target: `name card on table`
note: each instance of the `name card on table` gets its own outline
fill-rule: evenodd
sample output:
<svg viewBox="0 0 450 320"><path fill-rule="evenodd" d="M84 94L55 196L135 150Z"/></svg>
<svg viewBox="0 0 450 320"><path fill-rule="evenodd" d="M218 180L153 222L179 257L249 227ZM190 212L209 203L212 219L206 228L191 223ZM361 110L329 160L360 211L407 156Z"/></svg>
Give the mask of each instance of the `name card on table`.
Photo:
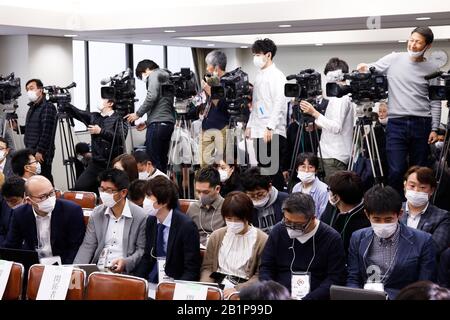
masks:
<svg viewBox="0 0 450 320"><path fill-rule="evenodd" d="M174 291L173 300L206 300L207 296L208 288L207 286L193 283L177 283L176 282Z"/></svg>
<svg viewBox="0 0 450 320"><path fill-rule="evenodd" d="M69 266L60 266L46 265L43 273L37 295L36 300L65 300L67 293L70 284L73 267Z"/></svg>

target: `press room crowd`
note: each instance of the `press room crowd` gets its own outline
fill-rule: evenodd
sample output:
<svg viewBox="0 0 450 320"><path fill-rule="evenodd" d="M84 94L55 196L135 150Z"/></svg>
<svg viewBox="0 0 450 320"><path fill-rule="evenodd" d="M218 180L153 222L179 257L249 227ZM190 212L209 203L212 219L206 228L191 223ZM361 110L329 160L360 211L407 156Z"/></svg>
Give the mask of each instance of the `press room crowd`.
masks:
<svg viewBox="0 0 450 320"><path fill-rule="evenodd" d="M428 27L418 27L410 35L406 52L392 53L375 62L356 66L362 72L372 66L389 78L389 100L380 104L376 124L386 178L386 184L368 184L364 176L347 170L351 155L355 105L349 96L321 98L315 106L303 100L299 108L313 119L312 130L319 130L321 155L305 148L295 157L294 182L288 180L294 138L300 125L289 114L288 101L284 94L285 76L273 62L278 48L270 39L258 40L252 45L253 61L259 71L253 82L252 100L246 134L253 143L258 165L243 167L236 161L225 161L225 155L230 153L222 139L213 138L218 133L224 135L230 119L225 100L210 98L212 81L220 80L226 69L226 56L221 50L213 50L205 59L210 80L201 82L206 102L199 110L199 131L202 162L195 174L194 182L196 198L183 213L177 184L166 176L169 145L176 121L172 100L159 94L159 87L169 73L150 60L143 60L137 65L136 76L147 83L148 93L142 105L137 111L124 117L115 111L115 100L102 100L97 112L89 112L67 107L66 112L90 125L91 145L77 144L78 177L74 190L98 192L101 203L90 214L88 224L84 224L82 208L76 204L56 197L51 171L55 147L52 139L57 110L44 96L42 82L36 78L27 82L26 88L30 101L24 129L25 149L14 151L7 133L0 141L2 181L1 195L0 246L38 251L40 257L60 256L63 264L95 264L103 271L139 276L154 284L167 278L225 284L224 297L256 287L270 279L288 290L288 297L296 299L329 299L331 284L359 288L381 288L394 300L404 288L421 281L431 281L449 300L450 276L450 216L444 201L440 208L431 201L437 187L432 155L442 148L440 129L441 103L428 100L428 82L423 77L437 68L423 56L433 43L433 33ZM129 123L141 118L145 113L148 119L137 126L139 130L146 130L145 150L123 155L121 139L126 135ZM348 64L340 58L331 58L323 71L328 81L343 82L340 74L349 72ZM269 158L277 163L278 172L267 174L268 165L260 160L261 149L270 149L273 143L278 154ZM158 271L158 264L165 263L164 274ZM325 103L325 112L317 111ZM299 285L299 280L306 282L306 286Z"/></svg>

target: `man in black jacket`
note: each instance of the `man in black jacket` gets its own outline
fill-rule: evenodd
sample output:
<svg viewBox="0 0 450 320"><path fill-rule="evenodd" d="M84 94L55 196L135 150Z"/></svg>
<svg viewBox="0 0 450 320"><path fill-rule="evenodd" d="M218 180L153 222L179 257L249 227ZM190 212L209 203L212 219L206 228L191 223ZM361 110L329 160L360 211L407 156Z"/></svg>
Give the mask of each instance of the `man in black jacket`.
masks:
<svg viewBox="0 0 450 320"><path fill-rule="evenodd" d="M80 191L88 191L97 192L98 184L97 177L99 173L106 169L114 158L124 152L123 145L123 141L126 137L128 132L128 126L119 114L114 111L116 103L112 100L103 99L101 105L97 107L100 112L89 112L80 110L70 105L66 105L64 109L70 116L86 124L91 135L91 139L92 159L86 168L77 180L75 184L75 190Z"/></svg>
<svg viewBox="0 0 450 320"><path fill-rule="evenodd" d="M41 80L37 79L32 79L26 82L26 86L27 94L30 101L29 105L30 107L27 113L24 130L24 143L26 148L29 148L35 151L35 158L41 165L41 174L50 180L53 185L52 167L52 163L55 151L54 134L56 123L56 116L57 112L55 106L45 98L43 91L43 84Z"/></svg>

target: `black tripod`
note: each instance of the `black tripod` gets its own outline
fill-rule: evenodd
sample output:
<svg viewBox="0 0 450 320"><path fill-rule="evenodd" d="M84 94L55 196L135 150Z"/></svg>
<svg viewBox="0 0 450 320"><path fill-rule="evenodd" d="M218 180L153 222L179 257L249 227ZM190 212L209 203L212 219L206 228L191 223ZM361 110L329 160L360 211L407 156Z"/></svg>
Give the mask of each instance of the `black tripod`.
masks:
<svg viewBox="0 0 450 320"><path fill-rule="evenodd" d="M117 143L117 147L118 151L116 155L116 156L125 153L127 153L125 128L126 125L122 119L125 116L119 113L120 115L117 121L116 121L114 130L113 139L111 145L111 149L109 155L107 164L106 168L109 168L112 160L112 156L114 152L116 143ZM120 128L121 132L120 133L122 145L120 151L120 146L117 142L116 140L118 128Z"/></svg>
<svg viewBox="0 0 450 320"><path fill-rule="evenodd" d="M21 134L21 130L19 125L18 124L18 116L15 110L16 110L18 106L16 100L11 106L5 105L1 105L1 110L2 114L1 116L3 119L2 137L5 138L8 128L14 128L14 124L17 124L17 133L19 138ZM14 130L11 130L11 138L13 143L14 149L18 150L23 148L23 144L21 138L17 143L15 137L15 136L12 132ZM20 146L19 148L19 144L18 142L20 142Z"/></svg>
<svg viewBox="0 0 450 320"><path fill-rule="evenodd" d="M228 164L238 164L244 167L249 165L249 157L247 145L247 140L245 136L245 132L246 126L244 121L242 121L242 116L238 114L239 115L231 115L230 118L227 130L226 140L225 157L224 161ZM243 140L244 142L244 152L240 152L239 147L239 143ZM238 126L238 122L242 122L244 124L242 126Z"/></svg>
<svg viewBox="0 0 450 320"><path fill-rule="evenodd" d="M384 181L384 175L376 137L374 129L374 123L370 115L373 106L373 102L357 103L357 114L358 118L353 132L351 156L348 167L348 170L355 171L360 156L364 159L368 159L369 161L375 184L382 184Z"/></svg>
<svg viewBox="0 0 450 320"><path fill-rule="evenodd" d="M439 156L439 159L438 164L436 170L436 180L437 184L436 189L433 196L433 203L435 202L438 194L442 185L443 178L445 173L448 172L449 165L449 161L448 156L449 158L450 144L450 136L449 132L450 126L450 116L447 121L446 129L446 133L445 133L443 146Z"/></svg>

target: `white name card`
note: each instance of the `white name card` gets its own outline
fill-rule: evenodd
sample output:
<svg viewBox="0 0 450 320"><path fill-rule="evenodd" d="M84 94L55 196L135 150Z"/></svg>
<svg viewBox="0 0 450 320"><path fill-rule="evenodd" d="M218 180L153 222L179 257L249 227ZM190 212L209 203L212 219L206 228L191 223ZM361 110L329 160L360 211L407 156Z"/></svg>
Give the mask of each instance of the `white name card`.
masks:
<svg viewBox="0 0 450 320"><path fill-rule="evenodd" d="M203 285L190 283L176 283L173 298L173 300L206 300L207 297L208 287Z"/></svg>
<svg viewBox="0 0 450 320"><path fill-rule="evenodd" d="M70 284L73 267L69 266L60 266L46 265L44 270L38 291L37 295L36 300L65 300L67 293Z"/></svg>
<svg viewBox="0 0 450 320"><path fill-rule="evenodd" d="M7 285L13 262L10 261L0 260L0 301L2 298Z"/></svg>

